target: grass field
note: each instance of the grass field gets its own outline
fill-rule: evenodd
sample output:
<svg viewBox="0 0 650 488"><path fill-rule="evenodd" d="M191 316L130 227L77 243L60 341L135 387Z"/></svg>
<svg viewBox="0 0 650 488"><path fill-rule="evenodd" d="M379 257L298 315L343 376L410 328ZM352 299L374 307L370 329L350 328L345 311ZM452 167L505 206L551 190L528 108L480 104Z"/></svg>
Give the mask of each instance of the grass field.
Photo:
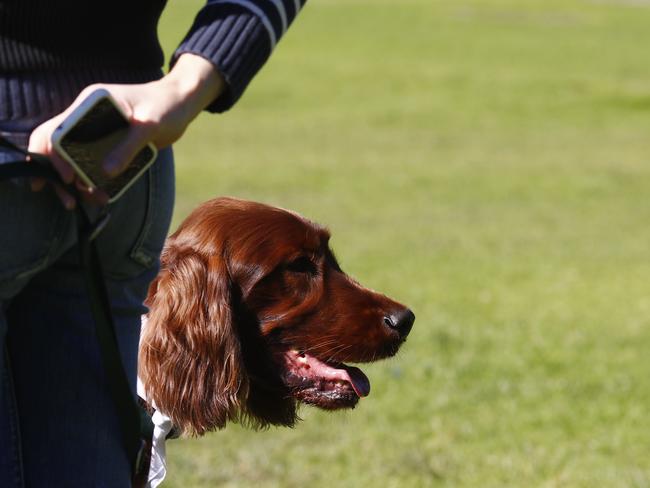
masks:
<svg viewBox="0 0 650 488"><path fill-rule="evenodd" d="M603 0L312 0L235 110L223 116L202 116L177 146L178 192L176 223L197 203L217 195L235 195L289 207L331 227L333 245L344 268L362 282L408 303L418 316L412 335L398 358L366 367L374 389L355 411L333 415L303 408L304 421L296 429L249 432L233 426L199 440L171 441L168 487L503 487L650 487L650 204L650 2ZM202 1L173 0L160 26L168 54L182 35Z"/></svg>

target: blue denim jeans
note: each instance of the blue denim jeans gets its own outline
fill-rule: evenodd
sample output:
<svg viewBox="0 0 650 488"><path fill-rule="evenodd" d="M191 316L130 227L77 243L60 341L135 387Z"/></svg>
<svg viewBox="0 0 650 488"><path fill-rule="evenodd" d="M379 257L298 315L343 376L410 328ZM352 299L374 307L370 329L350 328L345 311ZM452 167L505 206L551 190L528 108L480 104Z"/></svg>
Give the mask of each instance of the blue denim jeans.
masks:
<svg viewBox="0 0 650 488"><path fill-rule="evenodd" d="M129 462L122 447L118 420L108 391L78 258L76 239L75 214L64 209L52 191L31 192L24 181L0 182L0 488L30 487L128 487L130 482ZM158 259L171 219L174 195L173 157L171 150L163 150L151 170L110 207L111 219L98 238L98 248L104 267L122 359L135 395L140 317L146 310L143 303L149 284L158 271ZM0 122L0 131L23 146L37 121L22 120L9 123ZM0 150L0 163L20 157Z"/></svg>

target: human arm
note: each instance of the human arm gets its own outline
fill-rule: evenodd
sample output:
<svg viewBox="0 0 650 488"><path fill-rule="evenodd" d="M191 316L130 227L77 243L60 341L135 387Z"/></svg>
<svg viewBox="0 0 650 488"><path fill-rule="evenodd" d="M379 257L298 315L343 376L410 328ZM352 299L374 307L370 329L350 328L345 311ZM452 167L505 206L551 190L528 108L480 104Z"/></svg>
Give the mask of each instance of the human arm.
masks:
<svg viewBox="0 0 650 488"><path fill-rule="evenodd" d="M190 29L172 57L171 62L172 66L183 53L193 53L208 59L215 65L226 81L226 88L220 97L206 108L211 112L223 112L232 107L241 96L250 82L265 63L305 5L307 0L208 0L206 4L198 13Z"/></svg>
<svg viewBox="0 0 650 488"><path fill-rule="evenodd" d="M181 55L173 68L166 76L158 80L142 84L93 84L84 89L68 109L37 127L30 136L29 151L47 155L65 183L70 184L75 180L74 171L66 161L56 153L52 145L51 138L53 132L75 107L93 91L100 88L108 90L132 123L126 138L113 150L102 164L105 171L113 176L122 172L140 149L150 141L159 148L167 147L180 138L192 120L225 90L225 82L212 63L197 55L188 53ZM56 185L55 189L64 206L69 209L74 208L74 198L61 187ZM106 196L99 193L89 198L96 203L105 203ZM32 183L32 189L38 192L46 183L40 180Z"/></svg>
<svg viewBox="0 0 650 488"><path fill-rule="evenodd" d="M64 118L93 90L101 87L107 89L122 108L132 123L128 136L102 163L108 175L115 175L124 170L134 154L151 141L159 148L164 148L177 140L200 111L206 109L212 112L221 112L230 108L238 99L254 76L267 60L276 44L298 12L304 1L294 0L243 0L229 1L211 0L198 14L193 25L172 58L170 72L160 80L142 84L97 84L84 89L70 108L39 126L32 134L29 146L30 151L44 154L50 158L65 183L70 183L75 180L73 169L53 150L50 136ZM54 187L67 208L74 207L74 199L60 187ZM105 203L105 195L97 191L90 199L96 203ZM42 188L45 182L37 181L32 184L35 190Z"/></svg>

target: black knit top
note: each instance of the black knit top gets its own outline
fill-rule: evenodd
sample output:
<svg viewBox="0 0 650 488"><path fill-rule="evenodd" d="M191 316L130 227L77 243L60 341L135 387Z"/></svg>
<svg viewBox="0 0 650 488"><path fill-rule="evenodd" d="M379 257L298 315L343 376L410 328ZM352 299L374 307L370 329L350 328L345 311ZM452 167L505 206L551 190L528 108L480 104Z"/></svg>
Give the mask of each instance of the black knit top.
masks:
<svg viewBox="0 0 650 488"><path fill-rule="evenodd" d="M93 82L145 82L160 77L164 58L157 36L157 24L167 0L113 0L104 2L87 0L0 0L0 120L19 118L41 110L45 113L65 108L82 88ZM209 107L209 111L224 111L231 107L241 95L250 81L268 58L276 44L294 19L306 0L211 0L199 11L191 28L171 59L172 65L181 53L191 52L210 60L225 78L229 89Z"/></svg>

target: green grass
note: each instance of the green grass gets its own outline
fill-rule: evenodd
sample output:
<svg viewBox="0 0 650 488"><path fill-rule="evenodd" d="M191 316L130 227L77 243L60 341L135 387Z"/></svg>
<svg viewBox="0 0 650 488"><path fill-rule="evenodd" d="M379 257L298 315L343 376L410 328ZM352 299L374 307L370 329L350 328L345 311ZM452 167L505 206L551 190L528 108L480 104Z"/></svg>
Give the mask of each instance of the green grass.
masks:
<svg viewBox="0 0 650 488"><path fill-rule="evenodd" d="M345 269L364 283L410 304L418 317L410 339L397 358L367 367L374 391L354 412L328 414L304 407L299 427L248 433L235 425L202 439L170 442L168 487L505 487L650 487L650 362L647 358L650 347L650 61L650 2L603 0L442 0L312 0L236 108L224 116L203 115L176 147L178 178L177 223L200 201L226 193L289 207L331 227L334 247ZM169 7L160 28L168 53L183 34L202 1L175 0Z"/></svg>

